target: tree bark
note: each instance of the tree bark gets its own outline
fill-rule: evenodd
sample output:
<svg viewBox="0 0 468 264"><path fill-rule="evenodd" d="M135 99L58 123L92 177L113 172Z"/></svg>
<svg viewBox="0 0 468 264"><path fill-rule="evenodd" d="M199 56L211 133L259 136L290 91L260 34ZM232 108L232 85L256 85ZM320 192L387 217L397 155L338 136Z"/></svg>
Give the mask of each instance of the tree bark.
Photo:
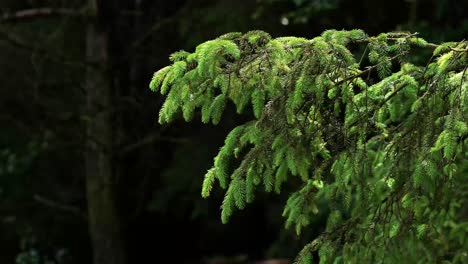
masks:
<svg viewBox="0 0 468 264"><path fill-rule="evenodd" d="M105 27L101 28L98 24L99 13L97 0L89 0L91 8L96 17L87 24L86 55L87 59L101 66L102 70L88 68L86 76L87 110L88 118L85 157L86 186L89 223L89 232L93 253L94 264L126 264L126 258L121 225L117 210L114 184L113 143L112 95L110 78L107 73L108 63L108 33Z"/></svg>

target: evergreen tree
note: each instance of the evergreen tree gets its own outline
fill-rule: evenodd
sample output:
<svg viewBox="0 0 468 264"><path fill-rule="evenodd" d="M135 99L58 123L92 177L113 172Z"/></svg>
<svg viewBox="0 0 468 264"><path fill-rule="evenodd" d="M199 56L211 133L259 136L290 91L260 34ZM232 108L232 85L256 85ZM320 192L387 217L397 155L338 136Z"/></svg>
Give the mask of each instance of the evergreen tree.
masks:
<svg viewBox="0 0 468 264"><path fill-rule="evenodd" d="M156 72L150 84L151 89L167 96L159 114L159 123L169 123L181 114L186 121L192 120L196 109L201 109L201 122L218 124L229 100L233 102L238 113L253 112L252 120L233 129L226 138L225 143L214 160L214 165L205 175L201 195L208 198L215 182L226 190L220 217L225 224L236 208L241 209L254 200L255 192L263 189L267 192L291 191L283 213L287 228L294 228L298 235L322 209L318 207L318 201L327 201L329 214L326 230L303 248L296 258L296 263L312 263L314 252L318 252L320 263L381 263L386 262L423 263L448 262L465 264L468 260L468 213L465 205L468 200L468 160L468 136L467 41L432 44L412 33L400 32L385 33L372 37L359 30L344 31L330 30L312 39L289 37L273 38L265 32L230 33L200 44L193 53L180 51L171 55L172 64ZM429 50L433 55L421 65L421 58ZM237 167L230 165L239 160Z"/></svg>

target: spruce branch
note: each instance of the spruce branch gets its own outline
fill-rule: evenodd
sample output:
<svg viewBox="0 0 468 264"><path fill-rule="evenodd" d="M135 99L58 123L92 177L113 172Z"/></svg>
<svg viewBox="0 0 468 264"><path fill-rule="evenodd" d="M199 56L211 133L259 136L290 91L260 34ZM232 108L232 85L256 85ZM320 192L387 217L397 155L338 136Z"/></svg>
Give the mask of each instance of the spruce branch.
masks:
<svg viewBox="0 0 468 264"><path fill-rule="evenodd" d="M217 39L201 44L194 53L187 56L194 67L187 72L179 83L175 82L165 89L171 90L165 104L185 107L199 100L198 108L204 109L222 94L234 103L240 113L250 101L253 106L253 120L233 130L229 135L214 162L215 166L206 175L202 193L203 197L208 196L216 177L227 191L222 208L222 222L226 222L236 207L241 209L252 200L255 187L263 182L266 191L280 192L282 184L297 176L303 183L301 188L290 195L283 212L287 228L294 225L298 234L322 209L315 204L316 196L330 203L330 208L342 210L344 220L335 213L328 216L327 229L302 251L297 258L297 263L310 263L312 251L318 250L321 261L327 262L334 258L352 258L373 263L379 252L366 246L368 242L380 246L393 254L402 250L395 241L400 240L425 248L411 238L411 231L419 222L418 231L420 237L430 221L439 221L433 216L427 215L427 208L439 211L444 191L457 192L458 184L440 186L442 182L455 182L461 179L454 176L456 166L460 166L468 134L466 126L466 42L431 44L418 37L416 33L394 32L368 37L360 30L348 31L330 30L311 40L289 37L270 39L255 46L256 41L266 34L255 32ZM402 58L418 51L414 47L436 48L426 67L404 62ZM203 83L217 75L213 86L190 86L190 93L198 95L194 98L175 97L170 94L186 89L186 83ZM367 45L358 64L347 45ZM205 47L218 47L224 44L231 47L231 52L219 50L209 53ZM367 54L371 65L362 70L360 65ZM230 159L240 159L237 168L229 169ZM379 78L361 79L375 70ZM175 63L169 71L178 73ZM221 116L222 110L210 109L216 112ZM260 90L266 98L259 99Z"/></svg>

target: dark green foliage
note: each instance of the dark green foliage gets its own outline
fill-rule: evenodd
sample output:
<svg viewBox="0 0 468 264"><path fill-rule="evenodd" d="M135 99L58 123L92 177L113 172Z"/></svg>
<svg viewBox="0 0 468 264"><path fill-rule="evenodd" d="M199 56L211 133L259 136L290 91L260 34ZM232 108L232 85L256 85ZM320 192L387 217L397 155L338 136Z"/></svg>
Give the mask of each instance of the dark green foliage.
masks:
<svg viewBox="0 0 468 264"><path fill-rule="evenodd" d="M205 178L201 195L207 198L216 178L227 191L222 206L222 221L226 222L236 207L241 209L254 199L254 193L262 183L265 190L279 193L284 182L301 181L304 185L289 195L283 214L286 219L286 227L294 226L298 234L320 210L315 202L319 199L327 201L331 208L326 231L305 247L298 256L297 263L311 263L313 251L318 251L321 263L378 263L385 262L430 263L443 261L462 263L467 261L468 233L466 213L460 207L468 201L467 177L468 173L467 149L468 138L467 119L468 111L467 66L468 43L464 41L457 43L431 44L411 33L385 33L371 38L360 30L344 31L330 30L311 40L293 37L271 38L268 34L258 31L224 36L199 45L194 53L179 52L172 56L174 64L158 71L150 85L153 91L169 92L160 114L160 123L170 122L180 110L186 120L190 120L196 108L201 108L203 122L219 122L227 100L232 101L240 114L251 103L255 119L236 128L229 135ZM428 65L410 64L411 56L421 49L435 49ZM351 47L365 46L364 54L353 55ZM231 169L229 162L239 158L240 166ZM366 55L370 65L362 65Z"/></svg>

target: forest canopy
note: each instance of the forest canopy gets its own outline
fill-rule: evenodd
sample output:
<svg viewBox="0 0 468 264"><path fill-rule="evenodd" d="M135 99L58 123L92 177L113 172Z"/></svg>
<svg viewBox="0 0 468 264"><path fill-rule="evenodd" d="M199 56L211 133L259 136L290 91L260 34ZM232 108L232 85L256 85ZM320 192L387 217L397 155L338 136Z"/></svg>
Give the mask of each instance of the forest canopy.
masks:
<svg viewBox="0 0 468 264"><path fill-rule="evenodd" d="M178 51L169 56L173 64L156 71L150 84L151 89L167 96L159 114L159 123L168 123L181 116L188 122L198 115L203 123L219 124L225 109L232 105L239 114L245 114L251 120L236 127L227 135L224 145L214 159L214 166L206 173L201 191L202 197L208 197L215 183L226 190L221 209L222 222L227 222L236 209L242 209L252 202L259 191L288 193L289 197L283 211L286 228L294 228L298 236L317 214L328 214L326 229L303 248L296 258L297 263L311 263L314 256L322 263L399 263L433 263L437 262L466 263L468 259L468 213L463 205L468 202L467 117L468 113L467 68L468 41L430 44L416 33L392 32L371 36L360 30L328 30L316 38L285 37L273 38L265 32L230 33L198 45L194 52ZM318 202L325 202L328 208L321 212Z"/></svg>

